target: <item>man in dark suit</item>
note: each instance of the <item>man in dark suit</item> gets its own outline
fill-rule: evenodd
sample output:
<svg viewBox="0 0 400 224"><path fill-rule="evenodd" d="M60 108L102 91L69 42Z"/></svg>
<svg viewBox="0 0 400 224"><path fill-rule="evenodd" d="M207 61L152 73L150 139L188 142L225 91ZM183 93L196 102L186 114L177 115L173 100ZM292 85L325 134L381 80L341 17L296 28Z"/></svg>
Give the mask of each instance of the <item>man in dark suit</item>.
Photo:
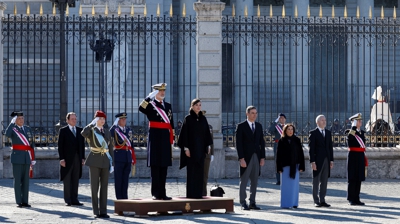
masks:
<svg viewBox="0 0 400 224"><path fill-rule="evenodd" d="M13 117L10 123L5 132L5 136L9 137L11 139L12 143L11 161L12 165L14 180L14 189L16 202L18 208L27 207L32 207L28 204L29 188L29 177L32 177L32 166L36 164L34 153L34 146L32 138L33 136L30 128L24 125L24 119L23 112L12 112L11 117Z"/></svg>
<svg viewBox="0 0 400 224"><path fill-rule="evenodd" d="M239 124L238 125L236 131L236 147L240 164L240 186L239 193L241 208L243 210L247 210L252 209L257 210L261 209L256 204L255 200L258 181L258 178L260 174L260 166L263 166L265 162L265 142L263 134L263 129L261 124L255 121L257 117L257 110L255 106L248 106L246 109L247 120ZM246 188L249 178L251 183L250 190L249 207L246 203Z"/></svg>
<svg viewBox="0 0 400 224"><path fill-rule="evenodd" d="M64 200L67 206L75 205L79 206L84 205L78 201L78 190L79 180L82 175L82 165L84 164L85 156L85 150L84 139L81 134L82 128L76 127L77 119L77 115L73 112L69 112L66 116L66 121L68 125L60 129L58 141L58 148L60 163L60 181L63 181L64 189Z"/></svg>
<svg viewBox="0 0 400 224"><path fill-rule="evenodd" d="M330 205L326 203L325 198L327 189L327 185L328 179L330 175L330 171L333 167L333 151L332 136L329 130L325 129L326 125L326 119L324 115L319 115L316 119L317 128L311 131L309 135L309 146L310 162L312 167L313 173L313 198L315 207L330 207Z"/></svg>
<svg viewBox="0 0 400 224"><path fill-rule="evenodd" d="M174 141L174 125L171 106L172 105L164 101L167 83L161 83L151 86L155 90L145 98L140 105L139 111L145 114L149 121L149 128L147 150L147 166L151 168L151 192L153 200L171 200L171 197L167 197L165 188L168 166L172 166L172 145Z"/></svg>

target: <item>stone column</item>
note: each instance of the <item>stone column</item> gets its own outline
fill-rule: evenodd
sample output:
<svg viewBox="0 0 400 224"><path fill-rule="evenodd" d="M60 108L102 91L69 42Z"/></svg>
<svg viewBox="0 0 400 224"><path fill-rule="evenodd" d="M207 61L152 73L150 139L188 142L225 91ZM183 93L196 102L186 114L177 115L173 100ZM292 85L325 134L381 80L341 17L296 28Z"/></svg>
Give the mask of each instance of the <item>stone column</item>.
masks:
<svg viewBox="0 0 400 224"><path fill-rule="evenodd" d="M201 0L198 2L194 3L194 8L197 13L197 39L196 52L197 86L197 97L202 99L202 103L203 109L207 111L206 115L208 120L209 124L213 126L214 134L214 143L215 159L210 168L210 178L220 178L224 177L225 169L225 152L223 149L223 137L221 131L222 110L221 106L222 96L222 12L225 7L225 3L223 3L218 0Z"/></svg>
<svg viewBox="0 0 400 224"><path fill-rule="evenodd" d="M0 63L0 117L2 121L4 117L4 108L3 103L4 105L3 96L3 90L4 86L3 79L3 62L2 60ZM3 159L4 155L3 144L3 135L0 135L0 179L3 178L3 165L4 167ZM0 19L4 17L4 12L6 9L6 3L2 2L0 2ZM3 45L4 44L0 43L0 59L3 60L4 56L3 55ZM0 20L0 30L2 30L2 20ZM3 127L4 126L0 125L0 132L3 131ZM0 40L4 40L1 32L0 35ZM8 124L8 121L3 121L7 124Z"/></svg>
<svg viewBox="0 0 400 224"><path fill-rule="evenodd" d="M309 84L308 86L309 78L309 45L308 47L305 39L301 39L297 46L293 45L293 39L290 44L292 54L290 55L291 59L291 77L293 77L291 80L291 104L295 108L297 108L298 114L293 114L290 116L290 120L295 120L300 123L304 123L309 109ZM292 7L291 5L292 11L291 15L294 19L295 12L295 8L297 5L298 20L300 21L307 18L307 8L309 4L309 0L293 0Z"/></svg>
<svg viewBox="0 0 400 224"><path fill-rule="evenodd" d="M249 31L242 31L247 33L249 35L240 35L236 37L235 44L233 45L234 71L234 97L235 101L233 102L236 115L232 120L237 122L243 119L245 108L253 103L253 68L252 64L253 58L253 49L252 38ZM236 0L235 6L237 18L246 19L245 14L245 9L247 5L247 18L250 22L253 16L254 6L254 0ZM253 105L258 107L261 105Z"/></svg>
<svg viewBox="0 0 400 224"><path fill-rule="evenodd" d="M376 78L375 60L376 56L376 44L369 46L367 39L362 39L358 45L355 39L351 39L348 46L348 58L347 63L348 65L347 70L348 74L347 78L348 82L348 94L355 96L358 96L358 102L351 100L348 103L348 111L352 111L352 114L359 112L363 113L363 116L366 123L370 116L370 108L375 102L371 97L375 88L377 87L375 82ZM372 17L374 18L374 0L358 0L355 7L359 6L360 12L360 19L369 19L369 8L372 7ZM374 43L375 40L371 39ZM386 92L386 89L382 90Z"/></svg>

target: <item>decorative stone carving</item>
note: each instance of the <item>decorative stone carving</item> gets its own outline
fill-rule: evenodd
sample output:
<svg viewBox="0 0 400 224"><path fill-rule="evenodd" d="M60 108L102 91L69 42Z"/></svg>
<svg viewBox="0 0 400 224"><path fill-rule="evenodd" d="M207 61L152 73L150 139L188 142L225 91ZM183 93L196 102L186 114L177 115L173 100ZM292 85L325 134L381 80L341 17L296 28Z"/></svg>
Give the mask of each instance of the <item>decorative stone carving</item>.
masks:
<svg viewBox="0 0 400 224"><path fill-rule="evenodd" d="M107 73L106 87L107 91L107 98L125 98L125 86L126 76L127 72L126 61L129 61L129 52L125 52L126 46L125 40L120 42L122 43L116 45L113 51L113 63L109 63L105 72Z"/></svg>

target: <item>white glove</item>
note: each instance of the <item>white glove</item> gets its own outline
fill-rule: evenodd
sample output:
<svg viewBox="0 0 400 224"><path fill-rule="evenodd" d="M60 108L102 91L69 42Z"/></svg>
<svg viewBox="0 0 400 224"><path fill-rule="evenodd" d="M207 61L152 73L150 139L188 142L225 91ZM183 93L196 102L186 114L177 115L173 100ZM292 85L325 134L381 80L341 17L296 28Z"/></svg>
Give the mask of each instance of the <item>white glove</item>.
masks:
<svg viewBox="0 0 400 224"><path fill-rule="evenodd" d="M278 116L278 117L275 121L275 123L278 123L280 116Z"/></svg>
<svg viewBox="0 0 400 224"><path fill-rule="evenodd" d="M98 117L94 118L94 120L89 124L95 125L96 125L96 124L99 119L99 117Z"/></svg>
<svg viewBox="0 0 400 224"><path fill-rule="evenodd" d="M17 118L17 116L16 116L12 118L11 123L15 123L15 122Z"/></svg>
<svg viewBox="0 0 400 224"><path fill-rule="evenodd" d="M150 93L149 94L148 96L151 100L153 98L158 94L159 90L156 90L154 91Z"/></svg>
<svg viewBox="0 0 400 224"><path fill-rule="evenodd" d="M214 158L213 154L212 156L211 154L211 160L209 161L213 162Z"/></svg>
<svg viewBox="0 0 400 224"><path fill-rule="evenodd" d="M120 119L121 118L116 118L116 119L113 124L115 127L117 125Z"/></svg>
<svg viewBox="0 0 400 224"><path fill-rule="evenodd" d="M31 161L31 165L35 165L36 163L36 161Z"/></svg>
<svg viewBox="0 0 400 224"><path fill-rule="evenodd" d="M114 171L114 166L111 166L110 171L110 173L113 173Z"/></svg>

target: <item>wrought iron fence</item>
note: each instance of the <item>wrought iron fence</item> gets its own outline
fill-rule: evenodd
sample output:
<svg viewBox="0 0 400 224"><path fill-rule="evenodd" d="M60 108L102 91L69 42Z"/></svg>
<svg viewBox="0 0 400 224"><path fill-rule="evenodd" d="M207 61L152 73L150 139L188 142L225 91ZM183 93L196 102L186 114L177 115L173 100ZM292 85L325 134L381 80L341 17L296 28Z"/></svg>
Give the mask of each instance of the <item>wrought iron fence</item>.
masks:
<svg viewBox="0 0 400 224"><path fill-rule="evenodd" d="M113 16L107 17L95 16L66 16L64 21L60 16L47 15L43 16L33 15L7 15L3 18L4 70L4 107L3 128L8 125L9 119L8 114L15 110L25 111L25 122L35 130L35 144L54 146L57 142L57 131L67 112L72 111L78 113L78 126L83 126L92 121L95 110L102 109L107 113L107 124L112 125L115 114L124 111L128 113L128 124L134 131L133 141L138 145L145 145L147 133L147 118L138 111L138 106L151 90L153 84L163 82L168 84L166 100L172 103L176 121L184 117L196 92L194 56L196 40L196 21L194 17L164 16L151 16L147 17L135 16ZM115 45L112 54L107 54L104 65L89 45L99 42L102 37ZM65 74L60 71L63 63L65 63ZM61 35L65 35L65 43L61 42ZM4 143L9 145L9 140L4 137ZM65 52L60 51L62 45L65 45ZM65 88L65 93L61 92Z"/></svg>
<svg viewBox="0 0 400 224"><path fill-rule="evenodd" d="M400 28L399 22L394 18L344 18L312 17L308 18L280 17L223 17L222 28L222 77L223 92L222 99L224 141L226 146L233 146L235 125L245 118L245 107L253 103L258 109L258 120L264 126L267 145L273 143L267 130L279 113L285 113L289 122L293 122L301 139L306 143L309 130L315 127L314 120L318 114L325 114L328 122L327 127L334 126L335 132L334 141L337 146L345 144L344 131L350 124L347 118L358 112L362 113L365 121L371 119L371 111L377 114L387 108L391 109L387 117L377 117L368 127L370 131L367 138L370 146L399 144L397 118L400 106L397 73L400 69L398 59ZM91 121L94 111L101 108L101 95L104 94L104 109L108 115L107 122L112 125L114 114L124 111L129 113L128 124L134 131L133 139L138 146L146 143L147 125L145 116L138 112L138 104L151 90L151 85L160 82L168 82L167 101L172 102L175 121L183 119L189 107L190 100L196 96L196 19L192 17L165 16L133 17L129 16L117 17L67 16L63 22L59 16L45 16L7 15L3 18L4 70L4 108L3 127L10 121L8 114L14 110L23 110L26 114L26 123L35 130L35 140L37 144L53 146L57 141L57 124L64 119L66 112L75 111L78 115L79 125L83 126ZM115 43L115 49L102 70L101 64L96 62L96 54L90 49L89 42L97 40L102 33ZM370 98L377 86L381 86L384 98L378 102ZM60 68L62 63L66 63L66 73L61 75ZM60 35L65 35L65 43L60 42ZM66 104L67 111L62 111L62 103ZM66 52L59 52L64 43ZM66 88L66 94L61 93L61 88ZM99 78L104 72L104 82ZM8 144L8 139L4 138L4 143ZM99 87L105 85L104 91Z"/></svg>
<svg viewBox="0 0 400 224"><path fill-rule="evenodd" d="M400 126L397 119L400 104L397 73L399 69L398 56L400 50L398 45L400 26L398 19L390 18L310 17L271 17L267 16L239 17L225 16L222 23L223 49L223 111L223 129L225 146L235 146L234 130L237 123L246 119L245 108L249 105L255 105L258 109L258 121L264 126L267 145L272 145L273 139L267 128L274 123L278 113L285 113L288 121L296 125L296 134L307 144L308 132L316 127L315 117L323 113L327 119L327 128L332 129L335 134L333 138L335 146L344 146L345 140L344 131L352 126L347 118L360 111L363 115L365 127L368 131L367 146L391 146L400 143L398 134ZM382 97L377 100L370 99L378 85L382 87Z"/></svg>

